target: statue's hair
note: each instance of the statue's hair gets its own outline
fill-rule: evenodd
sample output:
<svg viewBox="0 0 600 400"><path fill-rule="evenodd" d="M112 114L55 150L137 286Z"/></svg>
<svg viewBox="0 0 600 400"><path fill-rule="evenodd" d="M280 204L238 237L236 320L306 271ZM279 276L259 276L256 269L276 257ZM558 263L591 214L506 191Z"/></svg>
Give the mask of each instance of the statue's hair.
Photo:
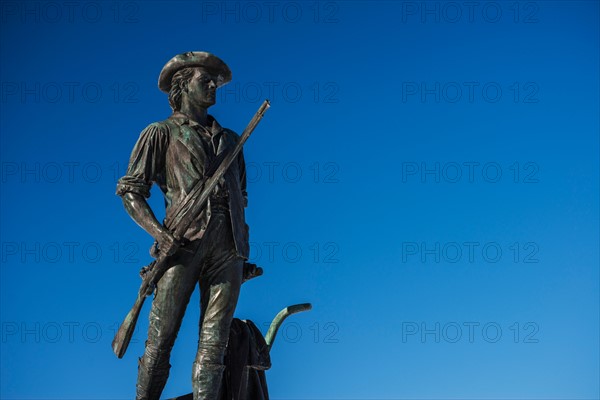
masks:
<svg viewBox="0 0 600 400"><path fill-rule="evenodd" d="M187 88L188 83L194 75L196 68L192 67L188 67L180 70L175 73L172 78L171 84L171 88L169 92L168 99L171 107L173 111L179 111L181 107L182 91Z"/></svg>

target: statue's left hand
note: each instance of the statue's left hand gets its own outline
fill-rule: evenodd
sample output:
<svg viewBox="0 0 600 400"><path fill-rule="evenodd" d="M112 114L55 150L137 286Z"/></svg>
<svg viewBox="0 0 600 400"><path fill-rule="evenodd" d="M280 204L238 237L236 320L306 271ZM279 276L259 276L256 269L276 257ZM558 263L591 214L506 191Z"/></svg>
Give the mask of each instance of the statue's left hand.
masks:
<svg viewBox="0 0 600 400"><path fill-rule="evenodd" d="M243 271L243 282L245 282L253 278L263 275L263 268L260 267L253 263L244 262Z"/></svg>

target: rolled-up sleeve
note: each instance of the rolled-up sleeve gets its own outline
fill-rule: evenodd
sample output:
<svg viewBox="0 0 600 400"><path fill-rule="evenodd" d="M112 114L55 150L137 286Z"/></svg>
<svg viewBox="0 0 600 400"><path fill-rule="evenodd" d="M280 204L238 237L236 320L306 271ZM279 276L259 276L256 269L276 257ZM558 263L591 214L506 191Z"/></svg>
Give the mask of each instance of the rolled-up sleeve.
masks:
<svg viewBox="0 0 600 400"><path fill-rule="evenodd" d="M116 194L121 196L129 192L141 195L146 198L150 197L150 189L153 183L158 181L160 177L164 177L165 159L168 142L168 132L166 127L158 122L150 125L142 131L138 140L134 147L130 158L126 175L119 179L117 185Z"/></svg>

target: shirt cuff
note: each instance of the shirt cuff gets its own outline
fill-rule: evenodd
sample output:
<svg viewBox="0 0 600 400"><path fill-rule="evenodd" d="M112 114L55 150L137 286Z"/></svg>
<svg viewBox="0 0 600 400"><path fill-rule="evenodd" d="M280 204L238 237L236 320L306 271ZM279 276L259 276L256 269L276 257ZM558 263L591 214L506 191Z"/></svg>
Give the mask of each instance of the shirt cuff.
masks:
<svg viewBox="0 0 600 400"><path fill-rule="evenodd" d="M142 196L145 198L150 198L150 190L151 184L149 184L142 179L129 176L125 176L118 180L116 191L117 196L123 196L129 192L137 194Z"/></svg>

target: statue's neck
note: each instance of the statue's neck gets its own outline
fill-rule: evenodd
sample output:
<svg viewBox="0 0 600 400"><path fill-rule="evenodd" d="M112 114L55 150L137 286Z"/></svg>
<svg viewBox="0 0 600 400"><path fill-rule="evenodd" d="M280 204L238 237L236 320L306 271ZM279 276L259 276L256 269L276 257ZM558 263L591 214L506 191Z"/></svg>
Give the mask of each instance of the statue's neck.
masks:
<svg viewBox="0 0 600 400"><path fill-rule="evenodd" d="M182 102L180 112L184 114L197 123L203 126L207 126L208 120L207 108L196 105L184 100Z"/></svg>

